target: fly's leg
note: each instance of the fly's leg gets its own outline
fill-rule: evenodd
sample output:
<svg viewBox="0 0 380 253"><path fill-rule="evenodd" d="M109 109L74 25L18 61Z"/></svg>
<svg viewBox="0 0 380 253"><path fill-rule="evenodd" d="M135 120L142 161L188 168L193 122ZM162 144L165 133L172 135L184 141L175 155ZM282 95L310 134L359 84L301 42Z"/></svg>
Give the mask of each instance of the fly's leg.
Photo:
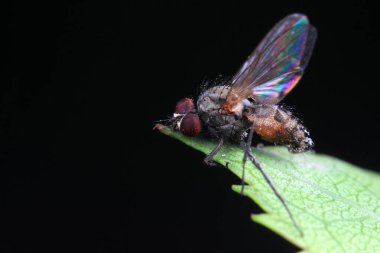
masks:
<svg viewBox="0 0 380 253"><path fill-rule="evenodd" d="M285 200L276 189L270 179L261 166L261 165L257 159L255 158L251 152L250 146L248 146L249 142L247 142L250 141L252 141L252 137L247 139L249 140L246 142L241 142L244 147L243 169L243 176L244 174L244 167L245 163L244 159L249 159L253 164L261 173L268 184L276 196L282 204L296 229L298 230L301 236L302 237L303 237L303 233L301 229L296 222L288 206L285 201ZM249 135L253 134L253 129L251 129ZM242 192L243 190L244 183L242 186Z"/></svg>
<svg viewBox="0 0 380 253"><path fill-rule="evenodd" d="M242 148L244 152L243 157L243 162L242 167L243 165L242 173L242 178L241 176L242 181L241 194L242 196L244 192L245 180L245 166L247 159L247 158L250 153L250 149L252 142L254 130L253 125L249 131L248 137L246 142L244 141L244 137L242 137L241 144Z"/></svg>
<svg viewBox="0 0 380 253"><path fill-rule="evenodd" d="M262 143L258 143L256 146L257 149L262 149L266 146Z"/></svg>
<svg viewBox="0 0 380 253"><path fill-rule="evenodd" d="M205 163L210 166L215 166L215 163L213 161L214 156L220 151L224 143L224 139L222 138L220 138L219 142L212 151L208 154L204 160L204 164Z"/></svg>

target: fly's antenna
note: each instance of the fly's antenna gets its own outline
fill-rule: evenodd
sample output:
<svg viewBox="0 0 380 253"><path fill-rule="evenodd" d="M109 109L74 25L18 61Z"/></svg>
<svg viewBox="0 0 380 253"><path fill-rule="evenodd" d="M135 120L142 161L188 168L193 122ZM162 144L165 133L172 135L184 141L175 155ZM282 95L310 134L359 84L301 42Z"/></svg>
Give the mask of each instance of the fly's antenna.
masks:
<svg viewBox="0 0 380 253"><path fill-rule="evenodd" d="M245 169L244 158L246 161L247 157L253 164L261 173L268 184L276 196L282 204L284 207L294 226L299 232L302 238L304 234L302 230L297 223L294 218L288 206L285 201L285 200L276 189L270 179L261 166L261 165L257 159L252 155L250 145L248 147L249 141L253 142L252 141L252 139L251 134L253 137L253 129L251 129L248 137L248 141L246 142L242 141L242 145L244 149L243 168L243 175L242 180L244 176L244 167ZM242 188L242 192L240 193L243 193L244 182L243 181Z"/></svg>
<svg viewBox="0 0 380 253"><path fill-rule="evenodd" d="M167 126L171 125L174 120L173 117L168 117L167 119L157 120L154 121L154 123L158 124L162 124L166 126Z"/></svg>

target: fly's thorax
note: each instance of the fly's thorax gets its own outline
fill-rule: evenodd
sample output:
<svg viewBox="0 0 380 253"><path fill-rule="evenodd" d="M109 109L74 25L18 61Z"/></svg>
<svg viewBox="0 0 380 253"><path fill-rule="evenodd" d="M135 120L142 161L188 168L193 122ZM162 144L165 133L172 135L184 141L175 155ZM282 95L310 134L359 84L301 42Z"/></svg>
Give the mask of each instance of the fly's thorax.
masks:
<svg viewBox="0 0 380 253"><path fill-rule="evenodd" d="M226 100L228 94L230 90L230 86L214 86L204 91L199 97L197 101L197 111L204 125L207 127L211 134L217 137L221 137L222 136L228 139L240 138L241 134L248 128L248 122L240 116L235 114L228 113L223 110L223 106Z"/></svg>
<svg viewBox="0 0 380 253"><path fill-rule="evenodd" d="M214 110L220 110L225 101L230 90L230 86L214 86L204 91L199 97L197 101L197 106L198 112L208 112Z"/></svg>

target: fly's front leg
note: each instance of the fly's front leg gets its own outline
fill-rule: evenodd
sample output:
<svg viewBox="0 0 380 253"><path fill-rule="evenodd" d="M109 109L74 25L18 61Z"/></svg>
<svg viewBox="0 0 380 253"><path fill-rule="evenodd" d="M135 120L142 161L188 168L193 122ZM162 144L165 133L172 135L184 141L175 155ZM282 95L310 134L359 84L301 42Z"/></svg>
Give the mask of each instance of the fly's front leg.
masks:
<svg viewBox="0 0 380 253"><path fill-rule="evenodd" d="M223 137L221 138L220 138L219 142L212 151L208 154L204 160L204 164L205 163L210 166L214 166L216 165L213 161L214 156L220 151L224 143L224 141Z"/></svg>

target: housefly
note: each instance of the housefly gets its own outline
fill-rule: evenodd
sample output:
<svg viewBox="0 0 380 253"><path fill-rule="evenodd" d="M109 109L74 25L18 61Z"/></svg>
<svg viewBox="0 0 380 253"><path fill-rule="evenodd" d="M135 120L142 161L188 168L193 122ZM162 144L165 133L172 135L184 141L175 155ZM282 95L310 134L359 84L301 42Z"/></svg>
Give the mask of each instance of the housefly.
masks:
<svg viewBox="0 0 380 253"><path fill-rule="evenodd" d="M295 221L284 199L276 189L251 151L252 138L255 133L265 140L277 144L285 144L290 152L295 153L307 151L313 147L313 142L304 126L291 112L278 104L295 86L301 78L311 56L317 34L316 30L309 22L305 15L296 13L285 17L273 27L247 59L233 77L227 82L210 87L202 92L195 103L189 98L182 99L177 103L172 121L173 128L188 136L197 136L205 128L215 138L219 140L216 146L204 159L205 163L212 165L213 158L227 141L240 143L244 153L242 164L243 168L242 183L242 193L244 188L244 174L246 161L250 161L261 173L286 210L292 222L302 235L302 231Z"/></svg>

